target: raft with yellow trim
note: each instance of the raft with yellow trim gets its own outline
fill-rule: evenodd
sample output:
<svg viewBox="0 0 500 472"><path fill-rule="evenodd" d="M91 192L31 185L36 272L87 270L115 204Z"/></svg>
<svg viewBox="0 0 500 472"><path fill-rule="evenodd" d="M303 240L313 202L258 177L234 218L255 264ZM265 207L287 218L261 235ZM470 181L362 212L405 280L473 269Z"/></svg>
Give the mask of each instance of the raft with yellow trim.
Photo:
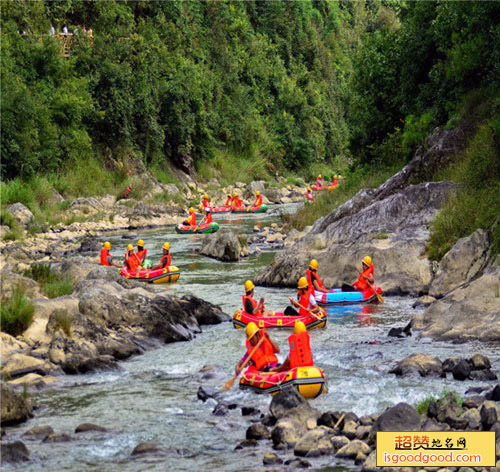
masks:
<svg viewBox="0 0 500 472"><path fill-rule="evenodd" d="M157 270L143 269L131 272L125 267L120 268L119 273L126 278L155 284L176 282L180 275L180 269L177 267L172 265L165 268L155 269Z"/></svg>
<svg viewBox="0 0 500 472"><path fill-rule="evenodd" d="M245 371L240 380L240 389L250 389L258 393L268 393L275 394L286 387L293 386L304 398L315 398L322 394L327 392L327 381L323 373L322 369L314 366L302 367L296 367L283 372L259 372L252 366Z"/></svg>
<svg viewBox="0 0 500 472"><path fill-rule="evenodd" d="M259 206L237 207L233 207L232 210L233 213L265 213L268 211L268 207L266 204L262 204Z"/></svg>
<svg viewBox="0 0 500 472"><path fill-rule="evenodd" d="M276 312L271 316L268 317L252 315L246 312L242 309L238 309L233 316L233 326L236 328L245 328L250 322L254 322L260 328L293 328L296 321L303 321L308 330L314 328L322 328L326 326L327 320L326 313L322 312L315 315L311 314L303 316L287 316L282 312Z"/></svg>

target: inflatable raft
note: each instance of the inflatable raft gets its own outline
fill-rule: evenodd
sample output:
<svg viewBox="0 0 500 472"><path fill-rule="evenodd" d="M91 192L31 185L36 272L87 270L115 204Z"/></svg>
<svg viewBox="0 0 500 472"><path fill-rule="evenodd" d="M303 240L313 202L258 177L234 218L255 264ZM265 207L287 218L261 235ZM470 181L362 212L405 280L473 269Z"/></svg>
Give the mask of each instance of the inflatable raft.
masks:
<svg viewBox="0 0 500 472"><path fill-rule="evenodd" d="M317 191L327 190L330 188L327 186L318 186L314 184L315 185L311 185L311 189Z"/></svg>
<svg viewBox="0 0 500 472"><path fill-rule="evenodd" d="M378 300L376 295L372 289L368 288L362 291L344 292L338 288L327 292L315 291L315 298L317 302L324 305L337 304L345 304L368 303L377 302ZM374 284L373 287L378 294L382 293L382 289Z"/></svg>
<svg viewBox="0 0 500 472"><path fill-rule="evenodd" d="M269 393L274 394L288 386L293 386L304 398L315 398L322 394L327 392L327 381L321 369L315 366L303 367L297 367L280 373L270 372L259 372L252 366L245 371L240 380L240 389L250 389L258 393Z"/></svg>
<svg viewBox="0 0 500 472"><path fill-rule="evenodd" d="M165 283L176 282L180 275L180 269L175 266L169 266L166 268L153 270L143 269L131 272L125 267L120 268L119 273L123 276L130 279L157 284L161 283Z"/></svg>
<svg viewBox="0 0 500 472"><path fill-rule="evenodd" d="M274 315L268 317L252 315L241 309L235 312L233 316L233 326L236 328L245 328L249 322L255 322L259 328L293 328L296 320L302 321L306 325L307 329L318 328L322 328L326 326L327 320L326 314L322 312L316 315L311 314L304 316L285 316L283 312L274 312Z"/></svg>
<svg viewBox="0 0 500 472"><path fill-rule="evenodd" d="M231 206L224 206L220 207L206 207L205 206L204 211L208 211L212 213L220 213L231 212L232 208Z"/></svg>
<svg viewBox="0 0 500 472"><path fill-rule="evenodd" d="M244 207L233 208L232 211L234 213L264 213L268 211L268 206L265 204L263 204L255 208L254 206Z"/></svg>
<svg viewBox="0 0 500 472"><path fill-rule="evenodd" d="M218 223L213 222L209 224L207 224L194 226L194 227L186 225L179 224L176 228L176 232L179 234L191 234L200 233L202 234L213 233L219 230L219 226Z"/></svg>

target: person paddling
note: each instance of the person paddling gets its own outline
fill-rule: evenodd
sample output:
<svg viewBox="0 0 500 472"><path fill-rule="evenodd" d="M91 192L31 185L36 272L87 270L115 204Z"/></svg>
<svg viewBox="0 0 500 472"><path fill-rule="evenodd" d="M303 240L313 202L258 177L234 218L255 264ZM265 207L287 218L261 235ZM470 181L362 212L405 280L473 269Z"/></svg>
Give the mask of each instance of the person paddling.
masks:
<svg viewBox="0 0 500 472"><path fill-rule="evenodd" d="M332 187L336 187L338 184L338 182L337 175L334 175L331 185Z"/></svg>
<svg viewBox="0 0 500 472"><path fill-rule="evenodd" d="M260 207L262 204L262 194L261 196L260 191L257 190L256 193L256 199L253 205L255 207Z"/></svg>
<svg viewBox="0 0 500 472"><path fill-rule="evenodd" d="M373 285L374 281L374 267L370 256L366 256L362 261L362 270L357 280L353 285L343 284L342 287L342 291L362 291L368 288L369 284Z"/></svg>
<svg viewBox="0 0 500 472"><path fill-rule="evenodd" d="M146 262L147 252L147 248L146 250L144 246L144 242L141 238L137 243L137 250L136 255L140 262L140 264L144 266L145 260Z"/></svg>
<svg viewBox="0 0 500 472"><path fill-rule="evenodd" d="M228 194L227 199L225 203L225 206L232 206L232 203L233 199L231 194Z"/></svg>
<svg viewBox="0 0 500 472"><path fill-rule="evenodd" d="M140 261L136 254L134 253L134 249L132 245L128 244L127 248L127 252L125 255L125 265L128 270L132 272L137 270L138 269L142 268L141 265Z"/></svg>
<svg viewBox="0 0 500 472"><path fill-rule="evenodd" d="M113 261L112 255L110 253L111 246L110 242L106 242L105 241L104 246L101 250L100 255L100 265L107 266L113 266L120 267L120 265L114 262Z"/></svg>
<svg viewBox="0 0 500 472"><path fill-rule="evenodd" d="M310 261L309 268L306 272L306 275L309 286L310 287L317 291L321 291L323 292L328 290L324 285L317 272L319 266L317 260L314 259Z"/></svg>
<svg viewBox="0 0 500 472"><path fill-rule="evenodd" d="M169 267L171 265L170 244L167 242L165 242L162 247L163 252L163 256L159 264L152 268L152 270L160 269Z"/></svg>
<svg viewBox="0 0 500 472"><path fill-rule="evenodd" d="M316 200L313 193L311 187L308 187L306 195L307 201L311 203Z"/></svg>
<svg viewBox="0 0 500 472"><path fill-rule="evenodd" d="M293 306L299 309L298 313L293 307L286 307L284 314L287 316L307 316L310 312L316 314L320 313L320 309L316 302L313 290L309 288L309 285L305 277L301 277L298 282L298 290L297 301L290 297L288 298Z"/></svg>
<svg viewBox="0 0 500 472"><path fill-rule="evenodd" d="M297 320L295 323L293 333L288 338L290 353L281 366L272 369L273 372L281 372L292 368L299 367L313 366L314 365L311 347L310 346L310 338L305 325L302 321Z"/></svg>
<svg viewBox="0 0 500 472"><path fill-rule="evenodd" d="M187 219L181 223L185 226L190 226L195 227L196 225L196 217L195 212L193 207L190 207L189 210L189 215Z"/></svg>
<svg viewBox="0 0 500 472"><path fill-rule="evenodd" d="M262 337L264 337L263 341L253 354L252 354L250 362L257 370L266 372L277 367L278 365L278 360L275 354L281 352L276 342L271 339L265 328L259 329L255 323L251 322L247 326L245 331L247 339L246 344L247 351L245 354L236 366L235 371L236 376L240 374L243 365L251 353Z"/></svg>
<svg viewBox="0 0 500 472"><path fill-rule="evenodd" d="M273 314L272 310L265 310L264 305L264 297L261 297L260 301L258 302L253 298L254 294L254 290L255 286L251 280L247 280L244 285L245 289L245 294L243 297L243 308L245 312L252 315L261 316L270 316Z"/></svg>
<svg viewBox="0 0 500 472"><path fill-rule="evenodd" d="M233 208L238 208L242 207L242 202L237 193L235 193L233 197L233 201L232 202Z"/></svg>
<svg viewBox="0 0 500 472"><path fill-rule="evenodd" d="M205 192L204 196L203 203L202 202L203 209L210 208L211 206L210 201L207 194Z"/></svg>
<svg viewBox="0 0 500 472"><path fill-rule="evenodd" d="M200 223L200 226L204 225L208 225L213 222L211 213L209 210L209 206L208 209L206 207L205 211L206 215L202 220Z"/></svg>
<svg viewBox="0 0 500 472"><path fill-rule="evenodd" d="M321 187L322 185L322 176L323 175L319 174L316 180L316 185L317 187Z"/></svg>

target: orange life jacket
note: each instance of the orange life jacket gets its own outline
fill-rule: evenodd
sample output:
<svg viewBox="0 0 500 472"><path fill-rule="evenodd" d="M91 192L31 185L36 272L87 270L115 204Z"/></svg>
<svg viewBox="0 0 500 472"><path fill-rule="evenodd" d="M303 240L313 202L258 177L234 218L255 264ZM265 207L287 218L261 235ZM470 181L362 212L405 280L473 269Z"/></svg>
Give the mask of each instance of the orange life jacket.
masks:
<svg viewBox="0 0 500 472"><path fill-rule="evenodd" d="M276 363L278 362L277 358L274 354L274 351L270 342L266 337L261 345L256 350L251 357L251 361L252 360L257 370L260 370L264 368L269 364ZM246 346L249 356L254 347L247 339Z"/></svg>
<svg viewBox="0 0 500 472"><path fill-rule="evenodd" d="M316 186L321 187L322 185L322 179L318 177L316 180Z"/></svg>
<svg viewBox="0 0 500 472"><path fill-rule="evenodd" d="M256 207L258 207L262 205L262 197L260 194L256 199L254 205Z"/></svg>
<svg viewBox="0 0 500 472"><path fill-rule="evenodd" d="M295 367L306 366L313 366L313 358L310 346L310 341L309 334L306 330L305 332L290 335L288 339L290 348L290 365L293 369Z"/></svg>
<svg viewBox="0 0 500 472"><path fill-rule="evenodd" d="M313 272L312 270L308 269L306 272L308 282L311 290L315 290L314 283L313 285L313 280L316 280L318 284L320 290L326 290L318 274Z"/></svg>
<svg viewBox="0 0 500 472"><path fill-rule="evenodd" d="M333 186L337 186L338 182L337 178L336 180L335 178L333 181Z"/></svg>
<svg viewBox="0 0 500 472"><path fill-rule="evenodd" d="M160 262L161 269L162 268L167 267L171 265L171 256L172 255L168 254L164 256L163 256Z"/></svg>
<svg viewBox="0 0 500 472"><path fill-rule="evenodd" d="M100 254L100 265L109 266L111 265L108 262L108 256L110 256L109 251L108 249L104 248L102 248Z"/></svg>
<svg viewBox="0 0 500 472"><path fill-rule="evenodd" d="M190 214L187 220L188 223L192 226L196 226L196 216L194 212Z"/></svg>
<svg viewBox="0 0 500 472"><path fill-rule="evenodd" d="M235 197L234 199L233 197L233 206L234 208L238 208L242 206L242 202L240 198L239 197Z"/></svg>
<svg viewBox="0 0 500 472"><path fill-rule="evenodd" d="M253 309L257 308L258 304L259 303L250 296L245 294L242 298L243 298L243 308L245 311L246 300L249 300L252 305ZM260 315L263 313L260 311L256 313L256 315Z"/></svg>
<svg viewBox="0 0 500 472"><path fill-rule="evenodd" d="M370 276L374 277L374 267L372 263L370 266L359 275L357 282L353 284L354 287L361 291L365 290L368 286L368 284L366 280L365 280L363 276L369 278Z"/></svg>
<svg viewBox="0 0 500 472"><path fill-rule="evenodd" d="M206 215L200 224L201 225L203 225L212 223L212 216L210 213Z"/></svg>
<svg viewBox="0 0 500 472"><path fill-rule="evenodd" d="M226 201L225 206L231 206L232 202L232 197L228 197Z"/></svg>
<svg viewBox="0 0 500 472"><path fill-rule="evenodd" d="M308 191L306 194L306 196L309 202L310 201L314 201L315 199L313 195L313 193Z"/></svg>
<svg viewBox="0 0 500 472"><path fill-rule="evenodd" d="M298 303L304 307L310 309L309 303L311 294L312 294L311 285L309 285L309 289L303 294L301 294L299 290L298 295ZM303 308L299 308L299 315L304 316L306 316L310 313Z"/></svg>
<svg viewBox="0 0 500 472"><path fill-rule="evenodd" d="M146 249L142 249L136 253L136 256L140 262L142 264L145 260L147 256L147 251Z"/></svg>
<svg viewBox="0 0 500 472"><path fill-rule="evenodd" d="M204 199L202 204L204 208L206 207L210 207L210 203L209 199Z"/></svg>
<svg viewBox="0 0 500 472"><path fill-rule="evenodd" d="M129 256L127 252L125 255L125 262L128 269L132 272L136 270L139 267L140 263L139 259L137 257L135 253L131 256Z"/></svg>

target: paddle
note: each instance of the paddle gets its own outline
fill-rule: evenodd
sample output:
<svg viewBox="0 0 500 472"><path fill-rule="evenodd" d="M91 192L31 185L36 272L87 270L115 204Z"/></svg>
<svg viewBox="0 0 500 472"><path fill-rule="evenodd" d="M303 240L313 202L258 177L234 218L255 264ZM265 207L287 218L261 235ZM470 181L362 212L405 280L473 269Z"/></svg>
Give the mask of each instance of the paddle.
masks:
<svg viewBox="0 0 500 472"><path fill-rule="evenodd" d="M264 335L261 335L260 339L251 352L240 368L240 372L250 361L253 355L259 347L263 341L265 337ZM234 382L238 376L240 374L238 373L225 383L222 389L222 391L226 391L231 389L233 386Z"/></svg>
<svg viewBox="0 0 500 472"><path fill-rule="evenodd" d="M366 281L368 285L372 290L375 294L379 302L382 303L385 301L381 294L380 294L374 289L372 284L365 278ZM356 266L357 271L361 274L362 274L362 271Z"/></svg>
<svg viewBox="0 0 500 472"><path fill-rule="evenodd" d="M319 320L323 321L323 318L320 317L314 313L309 309L303 306L299 303L297 301L297 305L301 308L302 308L312 315L316 317ZM319 307L321 312L324 314L324 310L320 307ZM292 301L293 299L290 297L288 298Z"/></svg>

